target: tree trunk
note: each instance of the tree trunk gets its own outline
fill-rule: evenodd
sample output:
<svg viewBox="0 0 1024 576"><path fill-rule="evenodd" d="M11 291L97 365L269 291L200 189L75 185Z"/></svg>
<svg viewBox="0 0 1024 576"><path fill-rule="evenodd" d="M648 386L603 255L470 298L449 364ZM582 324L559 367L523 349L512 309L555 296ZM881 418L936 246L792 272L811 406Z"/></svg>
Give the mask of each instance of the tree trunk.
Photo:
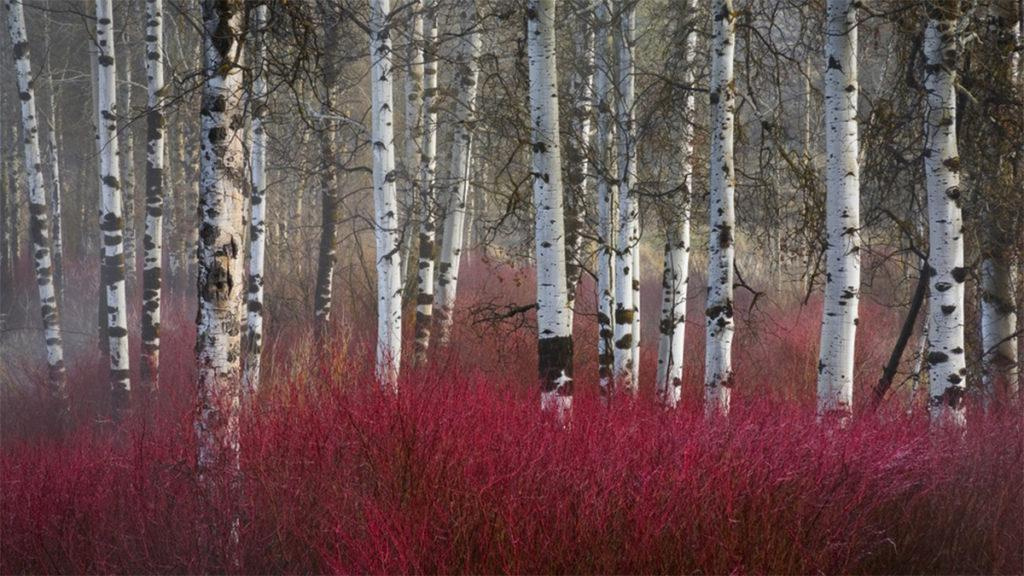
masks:
<svg viewBox="0 0 1024 576"><path fill-rule="evenodd" d="M858 91L857 68L857 2L853 0L829 0L827 7L827 31L825 84L827 177L826 182L826 227L828 240L826 258L826 281L821 333L817 389L817 412L819 420L830 419L844 426L852 414L855 340L860 283L860 241L858 139L857 108Z"/></svg>
<svg viewBox="0 0 1024 576"><path fill-rule="evenodd" d="M570 317L574 316L577 287L581 278L584 264L583 245L587 200L589 186L588 173L589 167L588 152L591 135L592 92L594 77L594 52L595 32L591 22L593 0L576 0L568 6L572 12L572 47L573 61L569 84L569 93L572 97L570 124L570 132L566 140L565 184L567 289Z"/></svg>
<svg viewBox="0 0 1024 576"><path fill-rule="evenodd" d="M436 307L438 337L441 345L446 346L450 340L464 233L471 161L473 129L475 122L478 70L478 57L481 44L477 21L476 0L462 0L459 9L458 53L453 85L457 87L459 96L455 103L455 121L450 164L450 177L446 183L448 188L444 232L439 264L434 307Z"/></svg>
<svg viewBox="0 0 1024 576"><path fill-rule="evenodd" d="M48 370L47 386L58 423L66 423L69 408L68 403L59 308L52 276L49 228L46 193L41 166L36 109L33 91L29 49L22 2L14 0L5 0L16 73L21 112L30 221L30 233L36 278L43 324ZM10 188L7 192L13 196L17 190Z"/></svg>
<svg viewBox="0 0 1024 576"><path fill-rule="evenodd" d="M48 50L43 61L46 69L49 101L48 132L48 143L50 166L50 186L53 278L55 286L56 298L61 308L64 309L63 252L62 186L60 170L57 129L57 120L58 116L56 87ZM45 22L45 36L49 42L50 38L49 18Z"/></svg>
<svg viewBox="0 0 1024 576"><path fill-rule="evenodd" d="M197 436L197 458L200 483L215 506L233 511L236 504L239 478L239 434L241 305L244 289L243 255L245 222L243 127L241 45L244 35L244 7L241 0L205 0L203 4L204 48L204 80L201 104L199 242L197 257L198 272L197 357L198 394L195 428ZM231 526L222 533L210 534L209 544L227 541L230 554L238 543L237 520L232 514Z"/></svg>
<svg viewBox="0 0 1024 576"><path fill-rule="evenodd" d="M132 123L132 94L133 90L131 42L131 31L134 23L130 15L135 7L129 4L126 13L126 20L121 41L121 59L122 78L120 82L119 99L124 108L119 110L124 142L123 153L121 158L124 238L124 255L126 275L126 286L130 286L134 295L136 288L136 235L135 198L136 184L134 154L134 127Z"/></svg>
<svg viewBox="0 0 1024 576"><path fill-rule="evenodd" d="M162 278L164 192L163 186L165 153L163 108L164 102L163 0L146 0L146 24L147 122L146 215L143 244L145 252L143 264L142 349L141 377L143 394L149 394L159 387L159 366Z"/></svg>
<svg viewBox="0 0 1024 576"><path fill-rule="evenodd" d="M573 352L571 316L567 291L561 155L559 140L559 116L557 88L555 17L555 0L528 0L527 8L530 109L532 125L532 174L536 222L535 239L537 283L538 352L542 410L555 411L561 420L571 410L573 389Z"/></svg>
<svg viewBox="0 0 1024 576"><path fill-rule="evenodd" d="M244 397L251 398L258 391L260 375L263 334L264 274L267 230L266 226L267 190L266 158L267 136L264 120L267 103L267 91L266 72L264 64L266 55L265 30L267 23L267 5L261 4L255 7L250 34L253 60L252 65L253 76L251 94L252 145L250 151L250 163L252 190L251 201L250 248L247 306L247 350L242 390Z"/></svg>
<svg viewBox="0 0 1024 576"><path fill-rule="evenodd" d="M929 292L929 406L932 420L934 424L961 426L965 424L964 396L966 371L964 348L964 283L967 273L964 262L961 210L960 169L956 130L956 95L955 91L957 63L956 28L959 11L959 0L933 0L927 4L928 20L923 47L925 61L925 86L927 94L925 169L929 217L929 270L932 283Z"/></svg>
<svg viewBox="0 0 1024 576"><path fill-rule="evenodd" d="M337 225L339 218L340 204L337 188L337 173L335 153L336 143L335 124L328 118L334 113L332 96L337 79L335 56L338 44L337 33L338 21L325 7L320 12L325 20L325 56L323 63L324 84L319 125L321 164L319 176L322 202L322 213L317 274L314 302L314 311L317 336L325 336L329 325L333 295L333 278L336 259Z"/></svg>
<svg viewBox="0 0 1024 576"><path fill-rule="evenodd" d="M617 106L619 133L618 149L619 189L619 226L615 265L615 345L614 370L618 385L634 396L638 390L638 367L634 361L634 346L639 337L635 330L638 324L636 294L634 283L639 277L635 266L638 260L634 254L639 248L639 204L636 187L637 171L636 163L635 104L634 50L635 46L635 3L630 0L620 0L620 32L615 37L615 45L619 56L616 80L618 97Z"/></svg>
<svg viewBox="0 0 1024 576"><path fill-rule="evenodd" d="M683 96L683 123L680 127L679 140L678 177L674 179L675 196L670 202L670 215L665 253L665 263L663 275L663 302L660 326L661 338L659 348L658 371L656 382L656 389L659 400L666 407L675 408L681 398L685 335L685 320L688 285L690 245L690 208L693 191L693 120L695 109L694 91L690 87L693 83L697 36L697 27L691 23L685 39L683 58L685 69L683 81L687 88ZM696 0L688 0L687 8L695 22L698 8Z"/></svg>
<svg viewBox="0 0 1024 576"><path fill-rule="evenodd" d="M711 141L709 245L709 255L707 279L708 284L706 305L705 410L708 415L727 415L729 411L732 381L731 347L734 333L733 300L734 234L735 226L734 193L735 189L733 147L735 100L734 74L735 16L732 0L714 0L712 11L714 21L712 44L712 64L710 94L712 137Z"/></svg>
<svg viewBox="0 0 1024 576"><path fill-rule="evenodd" d="M402 186L400 197L402 205L409 217L402 223L401 276L404 288L414 243L414 230L419 228L415 220L420 197L419 188L419 167L424 126L423 88L424 84L423 13L419 6L414 6L409 12L407 23L404 68L404 153L400 162L399 176Z"/></svg>
<svg viewBox="0 0 1024 576"><path fill-rule="evenodd" d="M127 327L124 240L124 218L120 183L118 177L120 173L116 94L116 73L112 0L96 0L97 25L96 34L99 49L97 78L99 127L101 197L100 224L103 240L103 257L101 274L106 296L106 326L109 345L110 378L113 417L117 420L128 407L130 398L129 343Z"/></svg>
<svg viewBox="0 0 1024 576"><path fill-rule="evenodd" d="M401 354L401 322L403 282L401 277L399 214L395 177L391 43L386 25L390 12L390 0L371 0L370 32L371 82L371 98L376 254L378 282L378 333L376 375L383 390L397 393Z"/></svg>
<svg viewBox="0 0 1024 576"><path fill-rule="evenodd" d="M613 59L608 51L610 20L609 0L598 0L595 10L595 103L597 110L595 152L598 159L596 182L598 221L597 291L598 307L598 362L599 384L602 397L609 398L614 384L614 328L612 323L614 304L614 229L615 189L614 182L616 178L614 156L608 153L612 145L614 124L613 113L613 80L612 73Z"/></svg>
<svg viewBox="0 0 1024 576"><path fill-rule="evenodd" d="M434 290L434 265L435 233L437 217L435 187L437 126L437 98L438 66L437 43L438 32L434 0L427 0L425 6L425 25L426 34L423 38L423 117L422 142L419 148L419 173L420 213L418 283L416 306L414 363L420 365L426 362L430 339L433 310Z"/></svg>

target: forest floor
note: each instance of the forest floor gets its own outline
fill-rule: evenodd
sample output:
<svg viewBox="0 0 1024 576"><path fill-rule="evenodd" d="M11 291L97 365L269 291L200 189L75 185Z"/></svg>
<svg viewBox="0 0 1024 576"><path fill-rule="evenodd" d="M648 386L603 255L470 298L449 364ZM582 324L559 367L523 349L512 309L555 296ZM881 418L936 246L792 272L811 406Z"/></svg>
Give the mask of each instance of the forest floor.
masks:
<svg viewBox="0 0 1024 576"><path fill-rule="evenodd" d="M642 385L637 399L618 397L606 408L596 392L596 330L590 286L581 290L576 333L577 396L572 417L565 427L540 414L535 374L535 342L529 314L494 320L531 297L531 271L478 262L464 268L453 344L422 367L404 370L398 398L380 393L372 378L372 317L362 306L336 306L336 329L328 342L314 344L307 326L283 311L269 318L263 385L241 421L242 479L237 504L209 501L195 478L193 304L179 295L165 299L161 387L148 420L136 412L116 430L107 419L106 371L89 326L89 290L69 309L68 372L73 411L71 431L54 437L36 387L43 366L30 329L7 337L0 361L0 573L674 573L1023 573L1024 569L1024 420L1020 413L985 415L972 403L964 433L931 432L922 405L911 403L905 380L876 414L866 403L901 323L901 309L866 297L861 304L855 420L843 431L816 426L813 412L820 303L764 301L749 310L750 296L741 294L734 354L737 379L731 417L708 422L701 410L703 329L700 297L690 299L683 401L675 412L657 407L653 392L660 282L645 282ZM231 535L235 517L239 519L237 548Z"/></svg>

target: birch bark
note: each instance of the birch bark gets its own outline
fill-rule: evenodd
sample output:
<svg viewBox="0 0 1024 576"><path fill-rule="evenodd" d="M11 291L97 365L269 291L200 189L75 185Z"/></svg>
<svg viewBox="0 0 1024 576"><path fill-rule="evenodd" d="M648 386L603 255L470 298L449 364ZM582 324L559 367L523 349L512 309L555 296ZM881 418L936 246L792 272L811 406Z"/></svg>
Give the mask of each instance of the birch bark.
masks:
<svg viewBox="0 0 1024 576"><path fill-rule="evenodd" d="M478 58L481 44L477 22L477 11L476 0L462 0L457 8L459 25L456 67L454 85L459 90L455 108L454 131L450 161L450 177L446 183L448 187L444 231L436 284L434 306L437 319L438 338L441 345L446 346L451 336L464 234L472 148L473 130L475 122L478 70Z"/></svg>
<svg viewBox="0 0 1024 576"><path fill-rule="evenodd" d="M598 361L599 383L602 397L609 398L614 386L614 329L612 320L615 300L614 275L615 247L614 236L615 190L614 182L617 177L614 158L609 152L613 142L614 121L613 116L614 97L613 88L613 59L609 52L609 34L611 23L609 0L596 0L595 13L595 66L594 95L597 112L595 145L598 162L596 180L598 223L597 288L598 310Z"/></svg>
<svg viewBox="0 0 1024 576"><path fill-rule="evenodd" d="M964 348L964 283L967 273L964 262L961 209L960 170L956 129L956 103L957 49L955 36L959 9L959 0L934 0L927 3L928 21L924 36L925 84L927 103L925 130L925 171L929 218L929 259L931 282L929 297L929 410L933 424L961 426L966 423L963 398L966 387L966 370Z"/></svg>
<svg viewBox="0 0 1024 576"><path fill-rule="evenodd" d="M163 32L163 0L146 0L146 39L147 105L146 119L147 129L146 209L144 236L143 279L141 388L145 394L159 388L160 358L160 336L162 280L164 188L165 139L165 123L163 109L165 104Z"/></svg>
<svg viewBox="0 0 1024 576"><path fill-rule="evenodd" d="M528 0L527 5L527 41L529 66L532 149L532 175L536 220L535 239L537 283L539 377L541 381L541 409L553 411L562 419L572 408L573 379L573 355L572 328L566 279L566 263L561 154L559 140L559 112L558 108L555 21L555 0Z"/></svg>
<svg viewBox="0 0 1024 576"><path fill-rule="evenodd" d="M21 110L26 177L30 218L29 225L36 280L43 323L48 371L47 385L58 422L65 423L68 415L68 405L62 336L59 309L53 281L46 193L40 159L37 119L28 42L22 2L18 0L4 0L8 21L8 29L11 40ZM12 186L7 193L15 196L16 191Z"/></svg>
<svg viewBox="0 0 1024 576"><path fill-rule="evenodd" d="M371 100L376 253L378 284L378 333L376 375L381 386L385 391L397 393L401 354L401 297L403 288L400 260L400 246L394 148L391 44L387 24L390 13L390 0L370 0Z"/></svg>
<svg viewBox="0 0 1024 576"><path fill-rule="evenodd" d="M421 213L419 240L418 290L416 304L414 364L426 363L430 341L434 295L434 260L437 199L435 191L437 116L437 92L438 70L437 44L438 32L434 0L426 0L425 4L423 50L424 65L423 70L423 119L422 142L419 148L419 186Z"/></svg>
<svg viewBox="0 0 1024 576"><path fill-rule="evenodd" d="M734 330L733 298L734 229L735 223L734 200L735 186L733 148L735 101L734 73L735 17L732 0L714 0L712 7L713 21L711 88L710 95L712 133L711 138L710 195L708 286L705 314L706 334L705 373L705 412L709 415L727 415L729 411L732 381L731 348Z"/></svg>
<svg viewBox="0 0 1024 576"><path fill-rule="evenodd" d="M250 35L253 59L251 67L253 74L250 103L252 144L250 150L251 196L250 246L247 303L247 349L242 391L245 398L250 398L258 391L260 376L263 332L264 274L267 230L266 223L267 199L267 184L266 161L267 135L264 119L266 114L267 85L265 65L266 49L265 38L267 22L267 4L260 4L254 8Z"/></svg>
<svg viewBox="0 0 1024 576"><path fill-rule="evenodd" d="M618 236L615 263L615 341L614 370L617 386L634 395L638 390L638 367L634 361L634 347L640 335L634 332L638 325L635 281L638 277L636 252L639 248L639 206L636 188L636 162L634 50L635 46L635 0L619 0L618 7L620 23L619 34L614 37L618 56L618 66L616 72L618 140L618 189L619 211Z"/></svg>
<svg viewBox="0 0 1024 576"><path fill-rule="evenodd" d="M859 149L857 114L858 85L857 72L857 0L829 0L827 7L825 94L826 122L826 227L828 240L826 256L826 283L820 342L817 390L817 411L819 419L832 419L844 425L852 415L854 357L860 282Z"/></svg>
<svg viewBox="0 0 1024 576"><path fill-rule="evenodd" d="M337 30L338 23L327 7L322 5L320 11L325 21L325 58L323 62L324 85L321 101L321 117L319 121L320 153L321 164L319 174L322 203L322 211L317 276L314 301L314 311L317 336L323 336L330 321L333 293L333 280L336 257L337 225L339 219L340 205L337 188L336 147L336 136L334 124L329 118L333 113L333 94L337 76L336 54L338 45Z"/></svg>
<svg viewBox="0 0 1024 576"><path fill-rule="evenodd" d="M118 420L130 401L130 365L127 314L124 243L124 214L119 176L120 168L117 110L116 73L112 0L96 0L98 63L97 93L98 99L101 195L100 224L103 240L103 256L101 274L106 296L106 324L109 347L110 377L113 417Z"/></svg>

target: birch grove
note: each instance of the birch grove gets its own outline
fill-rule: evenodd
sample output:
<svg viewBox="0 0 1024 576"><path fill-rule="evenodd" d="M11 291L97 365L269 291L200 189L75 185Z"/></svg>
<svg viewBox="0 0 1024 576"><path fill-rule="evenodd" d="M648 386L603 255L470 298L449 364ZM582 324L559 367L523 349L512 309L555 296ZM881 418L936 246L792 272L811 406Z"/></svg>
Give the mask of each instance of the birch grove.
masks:
<svg viewBox="0 0 1024 576"><path fill-rule="evenodd" d="M161 316L164 206L165 120L163 110L165 102L163 31L163 0L146 0L146 50L147 98L146 121L147 130L146 199L145 225L143 242L144 254L143 258L142 317L141 336L142 340L141 389L149 393L159 387L160 361L160 326Z"/></svg>
<svg viewBox="0 0 1024 576"><path fill-rule="evenodd" d="M97 87L99 128L99 170L101 186L100 227L103 239L101 276L105 294L105 325L109 348L110 383L113 417L119 419L121 412L129 407L131 386L130 379L129 337L127 328L126 273L124 246L124 212L121 192L116 79L116 73L112 0L96 0L96 42L98 49Z"/></svg>
<svg viewBox="0 0 1024 576"><path fill-rule="evenodd" d="M477 23L477 11L476 0L460 0L456 8L458 21L457 52L453 85L457 91L454 100L454 131L450 156L449 179L445 182L447 202L441 250L439 259L435 290L434 312L437 318L438 341L445 347L450 340L454 320L453 315L456 298L465 230L467 196L470 188L470 174L479 67L477 60L479 56L481 41Z"/></svg>
<svg viewBox="0 0 1024 576"><path fill-rule="evenodd" d="M827 238L825 298L823 311L818 369L817 402L818 416L844 422L852 415L855 341L860 285L860 219L859 144L857 118L857 103L859 91L857 76L857 2L853 0L829 0L827 8L825 90L826 126L826 220Z"/></svg>
<svg viewBox="0 0 1024 576"><path fill-rule="evenodd" d="M563 198L561 148L559 141L559 110L558 105L555 24L555 0L529 0L527 4L527 35L532 151L532 176L536 221L535 233L539 375L541 382L541 409L555 412L561 418L571 411L573 388L573 349L572 326L566 278L565 228Z"/></svg>
<svg viewBox="0 0 1024 576"><path fill-rule="evenodd" d="M735 14L732 0L715 0L712 4L713 30L711 53L710 103L711 107L711 137L710 170L708 284L705 311L706 338L705 369L705 410L709 415L729 413L732 382L731 349L734 331L733 291L735 236L735 220L734 199L735 183L733 150L735 101L734 70L735 30Z"/></svg>
<svg viewBox="0 0 1024 576"><path fill-rule="evenodd" d="M30 218L29 225L35 275L42 318L48 371L47 378L48 392L59 422L65 421L69 410L59 305L53 283L50 238L46 193L41 166L37 115L31 68L31 59L22 2L15 0L4 0L8 26L14 60L24 145L24 163L27 186L27 195ZM11 246L12 254L17 254L16 246ZM12 227L11 233L17 235L17 227ZM15 190L12 186L8 194L15 195ZM5 229L10 225L5 222Z"/></svg>
<svg viewBox="0 0 1024 576"><path fill-rule="evenodd" d="M401 358L402 304L401 296L403 287L400 260L400 248L394 150L391 45L386 20L390 15L390 0L371 0L370 32L372 141L377 275L378 331L376 374L382 388L398 393L398 376Z"/></svg>
<svg viewBox="0 0 1024 576"><path fill-rule="evenodd" d="M964 397L966 373L964 331L964 282L968 273L964 263L963 227L961 215L960 160L957 145L956 122L956 86L958 55L956 36L959 0L935 0L926 5L928 20L922 47L925 63L925 88L927 95L925 157L925 174L929 220L929 270L931 277L928 311L929 315L928 351L930 412L934 424L961 426L965 423Z"/></svg>

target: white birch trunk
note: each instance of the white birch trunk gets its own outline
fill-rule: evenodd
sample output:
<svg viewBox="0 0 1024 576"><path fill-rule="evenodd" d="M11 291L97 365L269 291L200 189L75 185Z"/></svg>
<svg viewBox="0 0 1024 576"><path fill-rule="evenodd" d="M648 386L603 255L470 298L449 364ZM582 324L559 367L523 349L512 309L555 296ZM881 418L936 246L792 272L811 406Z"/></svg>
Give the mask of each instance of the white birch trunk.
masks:
<svg viewBox="0 0 1024 576"><path fill-rule="evenodd" d="M616 177L614 155L609 153L613 139L613 59L609 52L609 37L611 22L609 0L597 0L595 11L595 104L597 112L595 147L599 162L596 179L598 222L597 288L599 337L598 342L599 384L602 396L608 398L614 383L614 329L612 320L614 312L614 270L615 252L614 231L615 187L612 182Z"/></svg>
<svg viewBox="0 0 1024 576"><path fill-rule="evenodd" d="M336 133L334 123L330 118L333 114L333 95L337 78L337 63L334 58L338 48L337 28L339 24L329 10L321 10L324 20L325 52L327 56L323 62L324 85L321 100L321 118L319 122L320 158L319 183L321 191L322 206L319 250L314 301L314 311L317 337L325 335L330 322L333 296L333 278L336 259L337 227L340 209L340 202L337 188L336 147Z"/></svg>
<svg viewBox="0 0 1024 576"><path fill-rule="evenodd" d="M929 218L929 260L931 283L929 297L929 405L931 418L934 424L961 426L965 424L964 396L966 371L964 348L964 282L966 278L961 211L960 170L956 131L956 96L955 89L957 60L956 31L959 8L959 0L938 0L927 3L928 23L924 34L925 84L927 95L925 158L925 170Z"/></svg>
<svg viewBox="0 0 1024 576"><path fill-rule="evenodd" d="M417 0L416 4L410 7L407 22L404 68L404 153L400 164L399 175L402 184L401 201L409 217L402 224L402 243L401 276L404 283L408 277L407 270L412 254L414 230L419 228L416 224L417 205L421 196L419 192L419 164L424 126L423 90L424 68L423 36L424 32L423 13Z"/></svg>
<svg viewBox="0 0 1024 576"><path fill-rule="evenodd" d="M131 58L131 31L133 23L127 15L121 43L122 78L119 84L119 95L118 113L122 115L120 121L124 146L117 152L124 157L119 161L122 172L122 189L124 252L126 279L126 286L130 286L134 293L136 289L136 234L135 201L136 182L134 156L134 131L132 122L132 100L133 84ZM132 11L127 9L126 14Z"/></svg>
<svg viewBox="0 0 1024 576"><path fill-rule="evenodd" d="M165 151L163 106L164 98L163 0L146 0L146 22L147 128L146 212L143 244L145 252L143 257L142 356L141 370L143 391L148 394L159 387L159 364L162 284L163 233Z"/></svg>
<svg viewBox="0 0 1024 576"><path fill-rule="evenodd" d="M390 0L371 0L370 33L372 134L376 253L378 284L378 333L376 374L381 387L386 391L397 393L401 354L401 319L403 286L400 261L400 232L398 218L399 208L397 200L394 147L391 43L389 38L386 20L390 13Z"/></svg>
<svg viewBox="0 0 1024 576"><path fill-rule="evenodd" d="M264 62L266 54L265 31L267 24L267 5L261 4L254 9L250 32L253 49L252 69L253 73L250 103L252 144L250 149L251 193L250 250L247 302L247 347L242 392L245 398L251 398L258 391L260 375L263 334L264 278L267 230L266 225L267 195L266 151L267 145L267 135L264 119L266 113L267 85Z"/></svg>
<svg viewBox="0 0 1024 576"><path fill-rule="evenodd" d="M983 218L981 280L981 329L983 357L983 392L986 407L999 406L1012 406L1018 401L1020 368L1018 363L1017 334L1017 308L1015 288L1020 279L1014 279L1012 218L1001 212L995 198L983 198ZM1016 78L1019 54L1015 50L1019 41L1019 21L1015 12L1015 0L993 0L989 8L989 40L998 57L1004 58L1005 76L997 74L996 78L1006 78L1007 82L996 82L995 87L1003 87L1011 93L1016 92L1018 97L1023 96ZM997 158L997 165L1002 166L1005 162ZM1000 176L992 175L990 180L997 180ZM1017 154L1022 152L1018 144Z"/></svg>
<svg viewBox="0 0 1024 576"><path fill-rule="evenodd" d="M446 183L448 188L444 230L436 283L434 307L437 318L438 339L441 345L446 347L451 336L460 264L462 254L471 161L473 129L475 118L478 72L478 58L481 44L477 23L476 0L462 0L457 9L459 13L458 53L453 84L459 92L455 104L455 122L450 163L450 177Z"/></svg>
<svg viewBox="0 0 1024 576"><path fill-rule="evenodd" d="M57 124L58 113L57 102L57 89L51 64L49 51L47 51L44 60L47 78L49 107L48 126L48 144L50 176L50 204L52 247L53 279L59 305L63 310L64 305L63 242L64 238L62 212L63 196L60 169ZM44 24L44 34L48 42L52 40L48 18Z"/></svg>
<svg viewBox="0 0 1024 576"><path fill-rule="evenodd" d="M638 326L635 282L639 279L634 252L639 251L639 204L635 187L637 175L636 159L634 54L635 40L635 1L621 0L618 5L620 12L620 29L615 42L619 58L616 76L617 96L617 119L619 131L618 150L619 183L618 188L619 212L618 234L615 264L615 341L614 372L617 386L634 395L638 390L638 366L634 359L639 352L634 350L640 335L634 332Z"/></svg>
<svg viewBox="0 0 1024 576"><path fill-rule="evenodd" d="M120 418L120 413L128 407L130 399L130 365L127 323L124 241L124 215L119 177L120 167L117 115L116 73L112 0L96 0L98 61L97 93L98 97L101 197L100 224L103 240L102 282L106 293L106 326L109 345L110 379L114 419Z"/></svg>
<svg viewBox="0 0 1024 576"><path fill-rule="evenodd" d="M236 488L239 472L239 433L241 304L245 288L243 265L245 221L243 129L241 44L244 27L243 3L233 0L203 0L204 78L201 109L198 277L197 352L198 399L195 424L200 481L206 489Z"/></svg>
<svg viewBox="0 0 1024 576"><path fill-rule="evenodd" d="M857 75L857 0L829 0L827 7L825 94L826 120L826 224L827 236L825 297L820 338L817 391L817 411L819 420L831 419L843 426L852 415L855 340L860 286L859 144L856 114L859 89Z"/></svg>
<svg viewBox="0 0 1024 576"><path fill-rule="evenodd" d="M735 16L732 0L714 0L712 7L713 20L712 63L710 94L712 135L711 140L709 244L708 283L705 314L706 332L705 377L705 412L709 415L727 415L729 411L733 372L732 371L731 348L734 333L733 298L734 229L735 225L734 196L735 185L733 151L735 100L734 76Z"/></svg>
<svg viewBox="0 0 1024 576"><path fill-rule="evenodd" d="M18 0L5 0L16 75L22 123L26 177L30 218L30 234L36 279L43 324L48 372L47 384L58 422L62 423L67 419L68 406L63 348L59 309L53 281L46 193L43 175L40 169L40 149L38 139L38 129L30 60L30 54L22 3ZM13 187L7 191L14 197L16 192ZM10 232L16 234L16 229Z"/></svg>
<svg viewBox="0 0 1024 576"><path fill-rule="evenodd" d="M680 153L678 168L678 178L674 179L677 192L671 204L671 214L665 251L665 265L663 275L663 298L660 328L661 337L660 341L656 390L659 401L666 407L675 408L680 400L682 391L686 312L689 270L690 243L690 209L693 192L693 132L695 105L694 91L688 88L683 98L683 123L680 127L678 144ZM688 87L693 84L695 77L694 70L697 36L697 29L692 24L685 38L683 58L685 69L683 81ZM698 9L697 0L688 0L687 7L694 20Z"/></svg>
<svg viewBox="0 0 1024 576"><path fill-rule="evenodd" d="M419 160L420 217L418 267L418 284L416 306L414 363L420 365L426 362L430 341L434 295L434 258L436 221L437 217L435 187L437 127L437 93L438 71L437 44L438 32L434 0L427 0L425 4L425 25L426 35L423 39L424 78L423 95L423 126Z"/></svg>
<svg viewBox="0 0 1024 576"><path fill-rule="evenodd" d="M561 154L559 140L559 119L556 57L555 0L527 0L527 36L532 145L532 174L536 222L535 239L537 283L539 377L541 381L541 409L554 411L561 420L572 408L573 366L572 325L567 290Z"/></svg>

